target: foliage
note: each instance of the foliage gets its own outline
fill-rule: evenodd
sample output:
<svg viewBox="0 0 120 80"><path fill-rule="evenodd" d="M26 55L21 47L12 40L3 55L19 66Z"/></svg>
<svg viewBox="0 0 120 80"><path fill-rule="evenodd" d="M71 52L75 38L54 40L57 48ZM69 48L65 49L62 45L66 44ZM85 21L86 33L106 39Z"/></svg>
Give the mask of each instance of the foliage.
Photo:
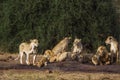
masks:
<svg viewBox="0 0 120 80"><path fill-rule="evenodd" d="M104 44L104 41L107 35L112 35L118 38L120 36L116 35L119 33L118 27L120 27L116 25L116 14L113 7L112 2L112 0L3 0L1 1L0 2L0 49L1 51L14 52L18 51L18 47L20 43L24 41L28 41L30 39L35 38L39 39L40 44L39 49L41 54L45 49L51 49L57 43L66 36L71 36L73 40L76 37L81 38L84 45L84 48L90 51L95 51L95 50L99 45Z"/></svg>

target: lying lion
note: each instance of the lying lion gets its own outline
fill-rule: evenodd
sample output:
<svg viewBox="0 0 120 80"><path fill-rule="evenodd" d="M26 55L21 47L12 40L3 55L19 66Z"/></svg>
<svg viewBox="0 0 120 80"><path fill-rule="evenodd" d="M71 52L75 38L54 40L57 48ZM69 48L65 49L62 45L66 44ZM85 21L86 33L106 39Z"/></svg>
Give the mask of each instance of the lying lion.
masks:
<svg viewBox="0 0 120 80"><path fill-rule="evenodd" d="M44 56L48 59L50 63L53 62L57 61L56 60L56 55L51 51L53 50L47 50L44 52Z"/></svg>
<svg viewBox="0 0 120 80"><path fill-rule="evenodd" d="M70 52L65 52L57 54L56 59L57 62L59 62L63 61L68 58L68 54L70 54Z"/></svg>
<svg viewBox="0 0 120 80"><path fill-rule="evenodd" d="M39 67L47 66L48 61L47 57L42 56L38 62L36 62L36 66Z"/></svg>
<svg viewBox="0 0 120 80"><path fill-rule="evenodd" d="M98 64L102 65L107 64L105 65L111 64L111 55L107 50L105 46L101 46L99 47L98 48L96 53L92 58L92 60L93 64L98 65Z"/></svg>
<svg viewBox="0 0 120 80"><path fill-rule="evenodd" d="M50 58L50 57L56 55L51 51L53 50L45 50L44 55L45 57Z"/></svg>

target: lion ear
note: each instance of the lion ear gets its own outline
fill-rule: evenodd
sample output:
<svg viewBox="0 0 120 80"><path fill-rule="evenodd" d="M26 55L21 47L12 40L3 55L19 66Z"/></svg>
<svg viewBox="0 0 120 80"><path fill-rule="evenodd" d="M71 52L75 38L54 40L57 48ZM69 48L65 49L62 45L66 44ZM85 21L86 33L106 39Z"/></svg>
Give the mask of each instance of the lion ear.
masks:
<svg viewBox="0 0 120 80"><path fill-rule="evenodd" d="M113 36L110 36L109 39L110 40L114 39Z"/></svg>
<svg viewBox="0 0 120 80"><path fill-rule="evenodd" d="M106 47L103 46L101 49L102 50L104 50Z"/></svg>
<svg viewBox="0 0 120 80"><path fill-rule="evenodd" d="M111 40L112 38L113 37L108 38Z"/></svg>

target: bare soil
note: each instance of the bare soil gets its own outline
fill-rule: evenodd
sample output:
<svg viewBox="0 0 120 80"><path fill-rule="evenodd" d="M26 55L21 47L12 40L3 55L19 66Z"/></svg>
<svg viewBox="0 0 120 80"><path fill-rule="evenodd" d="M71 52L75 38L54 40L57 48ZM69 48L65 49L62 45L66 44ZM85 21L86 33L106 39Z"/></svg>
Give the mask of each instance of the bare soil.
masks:
<svg viewBox="0 0 120 80"><path fill-rule="evenodd" d="M82 63L76 61L68 60L62 62L58 62L50 63L48 65L41 68L39 68L36 66L30 65L26 65L24 61L24 65L22 65L18 62L20 61L15 61L14 59L18 56L15 54L1 54L0 57L0 70L13 70L11 69L19 70L23 70L21 71L26 70L32 70L30 71L35 70L47 71L45 70L55 71L57 70L65 72L82 72L97 73L101 72L108 73L118 73L119 75L120 71L120 64L104 65L95 66L91 63L86 63L82 64ZM40 59L40 55L38 55L37 58L38 61ZM32 57L33 56L29 57L32 58Z"/></svg>

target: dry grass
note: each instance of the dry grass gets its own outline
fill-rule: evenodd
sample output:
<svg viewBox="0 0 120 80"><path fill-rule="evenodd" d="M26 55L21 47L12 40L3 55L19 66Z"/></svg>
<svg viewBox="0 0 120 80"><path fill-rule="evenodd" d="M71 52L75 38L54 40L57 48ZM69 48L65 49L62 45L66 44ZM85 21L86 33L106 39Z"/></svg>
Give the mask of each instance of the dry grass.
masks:
<svg viewBox="0 0 120 80"><path fill-rule="evenodd" d="M69 68L67 67L72 65L69 65L73 63L74 62L70 63L69 62L62 64L62 66L59 64L50 64L49 67L53 67L50 69L52 69L52 73L49 73L49 69L47 72L47 69L41 69L32 67L32 70L31 68L30 70L31 66L23 66L19 65L19 61L1 61L0 64L1 69L0 69L0 80L120 80L120 74L118 73L105 73L104 70L102 74L102 72L93 72L96 71L96 68L102 68L98 66L95 67L90 65L82 65L75 63L73 64L77 64L75 66L77 67L71 66L73 67L70 68L74 69L72 68L77 68L84 67L80 69L77 71L69 71L69 70L66 72L61 70L60 68L64 67L67 68ZM0 55L0 60L4 60L9 58L9 56L11 56L15 58L18 56L15 54L3 54L5 55ZM108 67L102 66L109 71L110 70L106 68L114 69L112 70L114 71L119 70L119 65L114 65L110 67ZM87 67L88 69L89 67L88 72L81 72L82 69L88 70L87 69ZM90 72L89 71L93 71L92 73L88 73ZM11 66L13 67L17 67L15 68L11 68ZM5 68L5 69L4 68L4 67L8 67L9 68ZM3 69L5 70L3 70L2 71L2 67ZM39 55L38 58L39 60ZM103 70L105 69L100 69ZM12 66L13 65L15 66Z"/></svg>
<svg viewBox="0 0 120 80"><path fill-rule="evenodd" d="M77 72L68 72L54 71L51 73L47 73L46 71L32 70L28 71L30 70L0 70L0 80L119 80L120 78L120 74L116 74L104 73L93 73Z"/></svg>

